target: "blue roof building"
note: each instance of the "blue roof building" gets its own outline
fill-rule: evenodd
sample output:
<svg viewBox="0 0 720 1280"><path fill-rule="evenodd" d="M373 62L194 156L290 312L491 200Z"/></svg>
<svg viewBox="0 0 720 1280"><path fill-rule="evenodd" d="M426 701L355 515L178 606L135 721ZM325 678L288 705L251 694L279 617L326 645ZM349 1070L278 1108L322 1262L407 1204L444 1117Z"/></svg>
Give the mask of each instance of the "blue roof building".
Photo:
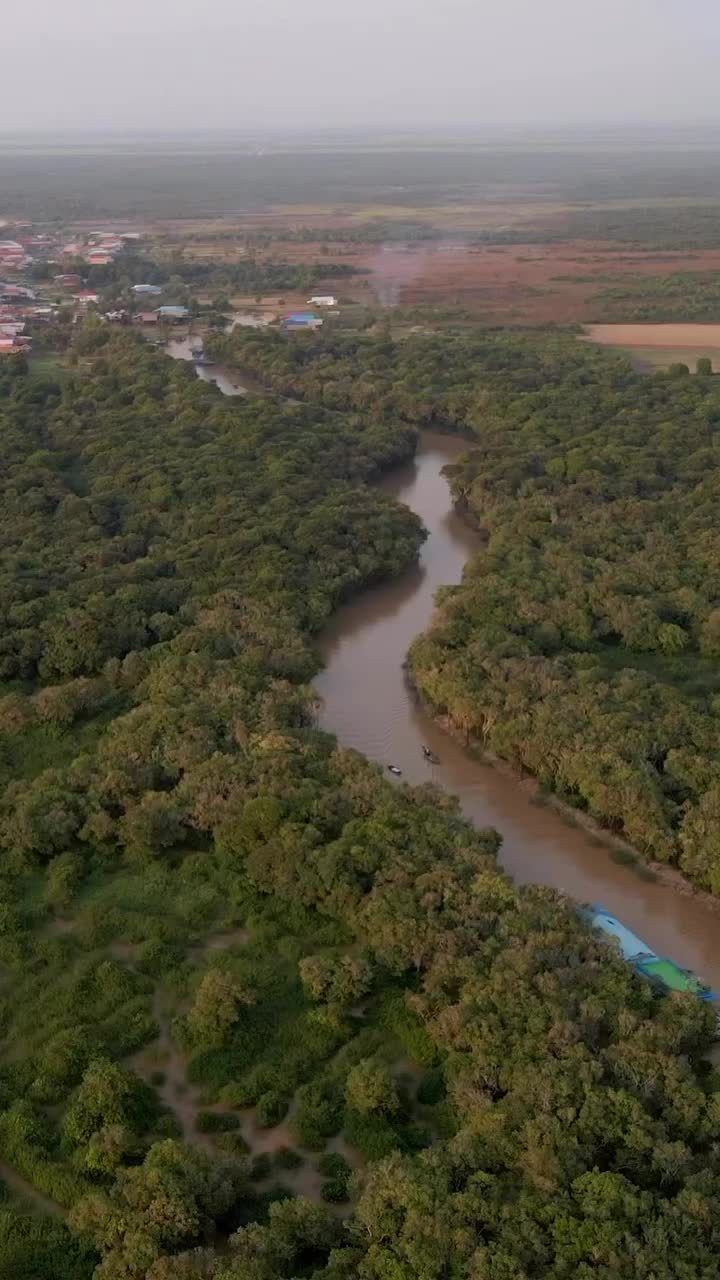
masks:
<svg viewBox="0 0 720 1280"><path fill-rule="evenodd" d="M312 312L299 312L290 314L283 319L283 326L287 329L314 329L318 328L322 325L323 321Z"/></svg>

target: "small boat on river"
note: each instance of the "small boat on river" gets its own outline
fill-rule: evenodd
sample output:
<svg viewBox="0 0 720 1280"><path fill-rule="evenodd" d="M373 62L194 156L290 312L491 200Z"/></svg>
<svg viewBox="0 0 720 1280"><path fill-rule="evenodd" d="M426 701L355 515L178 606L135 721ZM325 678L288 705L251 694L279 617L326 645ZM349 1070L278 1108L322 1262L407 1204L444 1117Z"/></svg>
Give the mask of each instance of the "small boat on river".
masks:
<svg viewBox="0 0 720 1280"><path fill-rule="evenodd" d="M387 766L389 771L393 774L397 776L401 776L402 770L397 766L391 764Z"/></svg>
<svg viewBox="0 0 720 1280"><path fill-rule="evenodd" d="M594 904L583 912L590 924L618 942L623 958L640 974L666 992L680 992L691 994L704 1001L719 1002L718 994L713 991L690 971L683 968L670 958L658 956L647 944L601 906Z"/></svg>

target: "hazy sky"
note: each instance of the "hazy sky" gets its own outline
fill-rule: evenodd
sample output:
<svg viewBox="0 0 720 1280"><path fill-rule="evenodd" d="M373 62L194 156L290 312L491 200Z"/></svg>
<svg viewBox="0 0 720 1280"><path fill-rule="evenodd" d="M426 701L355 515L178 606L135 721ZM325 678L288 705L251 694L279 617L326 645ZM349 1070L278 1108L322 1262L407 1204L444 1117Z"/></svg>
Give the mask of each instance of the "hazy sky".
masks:
<svg viewBox="0 0 720 1280"><path fill-rule="evenodd" d="M0 41L0 131L59 128L239 128L416 124L585 123L594 121L719 119L720 6L717 0L252 0L33 0L29 5L10 4L3 18Z"/></svg>

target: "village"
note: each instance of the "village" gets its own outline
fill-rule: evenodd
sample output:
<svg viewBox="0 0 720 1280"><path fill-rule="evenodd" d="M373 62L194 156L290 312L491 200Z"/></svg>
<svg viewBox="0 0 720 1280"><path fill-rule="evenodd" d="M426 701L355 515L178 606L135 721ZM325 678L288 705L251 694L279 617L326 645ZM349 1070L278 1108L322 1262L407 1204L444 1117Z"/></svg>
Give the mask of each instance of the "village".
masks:
<svg viewBox="0 0 720 1280"><path fill-rule="evenodd" d="M28 221L0 219L0 356L32 351L34 342L41 346L45 335L53 324L73 325L90 313L111 324L136 325L146 331L191 325L196 316L211 305L211 298L198 289L182 288L155 281L128 282L123 271L124 260L136 262L138 253L145 248L145 234L137 230L70 230L41 228ZM283 298L256 299L250 311L235 312L231 305L225 318L228 323L277 324L289 331L314 331L324 324L322 313L338 312L338 299L334 294L318 293L306 298L292 298L292 309L282 312Z"/></svg>

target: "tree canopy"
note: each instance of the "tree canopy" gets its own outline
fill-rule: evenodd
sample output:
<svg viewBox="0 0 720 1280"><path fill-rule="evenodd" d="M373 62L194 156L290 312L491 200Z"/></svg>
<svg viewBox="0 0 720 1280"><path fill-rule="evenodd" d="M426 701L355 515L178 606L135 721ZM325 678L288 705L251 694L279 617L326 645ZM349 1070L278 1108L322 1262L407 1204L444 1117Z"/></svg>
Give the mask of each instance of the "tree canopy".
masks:
<svg viewBox="0 0 720 1280"><path fill-rule="evenodd" d="M373 336L363 346L266 342L279 382L296 359L333 402L329 413L296 369L306 403L231 402L131 334L89 330L80 366L59 385L34 379L20 361L0 369L2 598L0 945L0 1151L15 1182L0 1218L0 1271L66 1280L273 1280L305 1274L324 1280L622 1277L638 1280L700 1280L714 1274L720 1237L720 1079L704 1055L714 1034L713 1012L689 996L661 997L588 929L569 900L543 887L515 887L497 866L498 835L473 829L438 788L392 787L377 768L315 728L314 635L341 598L413 561L423 535L417 519L367 484L385 466L413 455L417 421L464 422L487 442L453 477L492 539L456 603L492 554L511 556L510 521L519 520L518 554L537 566L554 538L605 513L652 501L681 528L682 495L661 458L651 470L646 395L658 406L655 435L672 441L679 404L686 405L686 446L668 445L680 474L709 485L713 469L687 445L711 436L708 378L656 379L643 391L627 366L557 339L490 337L401 345ZM592 482L578 488L565 469L582 421L591 437L641 405L641 425L608 433L621 461L592 467ZM662 663L688 662L696 637L684 613L648 614L644 634L662 637ZM287 1185L315 1160L330 1200L347 1194L341 1142L356 1164L346 1218ZM600 632L580 648L542 661L599 667L620 642ZM683 830L703 850L718 807L709 782ZM29 1221L16 1181L58 1215ZM517 611L512 616L548 646L547 617ZM534 441L532 457L563 460L562 476L528 461L514 437ZM700 603L686 606L712 645L715 625ZM489 635L499 647L519 643L501 615ZM557 647L573 624L560 590ZM637 787L635 758L627 760L622 795ZM463 655L476 622L468 618L454 650ZM609 497L596 495L597 477L612 475ZM633 525L640 548L650 527L639 515ZM289 1141L303 1146L302 1164L286 1155ZM450 662L436 635L438 665Z"/></svg>

